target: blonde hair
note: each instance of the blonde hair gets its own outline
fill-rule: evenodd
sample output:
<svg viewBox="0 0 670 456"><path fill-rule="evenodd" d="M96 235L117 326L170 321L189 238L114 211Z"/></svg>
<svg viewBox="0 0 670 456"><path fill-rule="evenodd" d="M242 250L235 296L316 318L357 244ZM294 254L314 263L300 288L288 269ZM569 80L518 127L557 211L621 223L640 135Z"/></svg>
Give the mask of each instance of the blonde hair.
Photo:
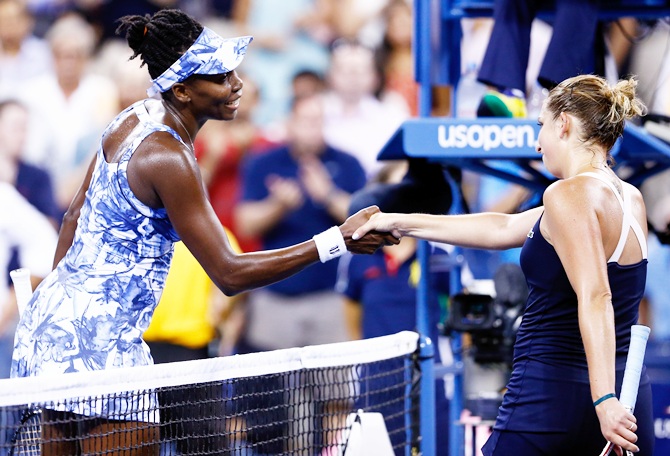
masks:
<svg viewBox="0 0 670 456"><path fill-rule="evenodd" d="M585 143L604 147L608 152L608 159L612 160L609 152L619 137L623 135L625 121L646 113L646 108L644 104L636 95L637 80L633 77L620 80L612 87L603 77L592 75L580 75L565 80L551 90L547 99L546 110L556 119L563 112L573 115L581 122L581 138Z"/></svg>

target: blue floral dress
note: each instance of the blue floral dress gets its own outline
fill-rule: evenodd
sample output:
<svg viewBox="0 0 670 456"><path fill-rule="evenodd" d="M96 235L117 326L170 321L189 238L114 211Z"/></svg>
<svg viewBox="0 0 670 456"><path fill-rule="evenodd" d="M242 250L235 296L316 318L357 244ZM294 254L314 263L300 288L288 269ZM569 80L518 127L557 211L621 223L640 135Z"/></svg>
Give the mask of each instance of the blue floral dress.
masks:
<svg viewBox="0 0 670 456"><path fill-rule="evenodd" d="M150 118L143 100L126 109L109 125L108 130L134 114L140 119L127 141L127 147L118 163L107 163L100 144L95 168L80 215L73 243L63 259L38 287L21 318L16 333L11 373L12 377L47 375L145 365L153 363L148 347L142 338L161 295L171 261L174 242L179 240L164 209L153 210L137 199L128 185L127 166L135 150L147 136L157 131L166 131L182 141L174 130ZM67 410L88 415L97 413L84 403Z"/></svg>

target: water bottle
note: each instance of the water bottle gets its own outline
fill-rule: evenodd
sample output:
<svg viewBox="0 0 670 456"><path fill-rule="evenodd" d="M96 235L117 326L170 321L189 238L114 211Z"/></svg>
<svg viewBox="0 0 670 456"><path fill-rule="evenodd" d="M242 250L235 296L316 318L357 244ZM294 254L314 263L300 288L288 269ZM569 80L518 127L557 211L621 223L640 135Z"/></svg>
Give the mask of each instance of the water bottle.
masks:
<svg viewBox="0 0 670 456"><path fill-rule="evenodd" d="M467 65L464 73L459 80L455 93L456 97L456 117L461 118L477 118L477 109L482 98L485 94L487 89L486 85L477 81L478 68L476 63L470 61Z"/></svg>

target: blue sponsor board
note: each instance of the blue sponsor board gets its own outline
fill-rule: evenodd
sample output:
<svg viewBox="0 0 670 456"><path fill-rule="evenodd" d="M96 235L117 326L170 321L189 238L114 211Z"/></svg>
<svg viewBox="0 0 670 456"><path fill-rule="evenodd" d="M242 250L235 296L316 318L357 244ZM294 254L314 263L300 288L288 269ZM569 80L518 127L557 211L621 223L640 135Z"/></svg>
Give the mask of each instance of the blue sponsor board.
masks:
<svg viewBox="0 0 670 456"><path fill-rule="evenodd" d="M492 118L464 119L442 117L410 119L403 123L378 154L378 160L389 160L413 158L425 158L488 174L541 190L554 180L550 176L537 174L543 157L535 150L540 127L535 120L527 119ZM647 132L643 127L627 123L623 137L618 140L611 152L616 164L615 169L625 169L626 180L634 185L639 185L647 178L670 167L670 145ZM490 164L504 160L512 163L523 172L509 174L501 173Z"/></svg>
<svg viewBox="0 0 670 456"><path fill-rule="evenodd" d="M542 156L535 150L540 127L535 120L519 119L489 118L483 119L423 118L407 120L384 147L378 157L381 160L416 158L426 158L495 177L542 191L553 181L553 177L548 175L541 162Z"/></svg>
<svg viewBox="0 0 670 456"><path fill-rule="evenodd" d="M540 126L534 120L527 120L495 118L480 119L429 118L431 119L412 119L405 122L379 155L379 159L390 159L412 157L438 158L442 160L471 158L486 159L499 159L510 158L541 159L540 154L536 152L536 144Z"/></svg>

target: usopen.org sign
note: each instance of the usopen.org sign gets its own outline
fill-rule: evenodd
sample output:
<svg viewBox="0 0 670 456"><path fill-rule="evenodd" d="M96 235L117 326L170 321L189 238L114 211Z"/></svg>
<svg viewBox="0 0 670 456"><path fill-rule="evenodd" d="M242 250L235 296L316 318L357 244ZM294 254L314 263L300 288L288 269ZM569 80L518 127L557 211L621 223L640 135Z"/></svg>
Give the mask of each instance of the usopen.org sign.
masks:
<svg viewBox="0 0 670 456"><path fill-rule="evenodd" d="M473 158L505 158L512 159L516 158L537 159L542 157L535 151L539 127L536 121L528 119L482 118L478 119L434 118L418 118L406 121L396 135L387 145L380 155L380 159L400 158L404 156L417 157L429 157L446 159ZM403 149L400 153L397 149ZM393 151L385 149L396 149Z"/></svg>
<svg viewBox="0 0 670 456"><path fill-rule="evenodd" d="M535 129L529 125L518 125L506 124L502 125L492 124L458 124L456 125L438 125L437 138L438 143L441 148L476 149L486 152L500 148L512 149L535 148Z"/></svg>

